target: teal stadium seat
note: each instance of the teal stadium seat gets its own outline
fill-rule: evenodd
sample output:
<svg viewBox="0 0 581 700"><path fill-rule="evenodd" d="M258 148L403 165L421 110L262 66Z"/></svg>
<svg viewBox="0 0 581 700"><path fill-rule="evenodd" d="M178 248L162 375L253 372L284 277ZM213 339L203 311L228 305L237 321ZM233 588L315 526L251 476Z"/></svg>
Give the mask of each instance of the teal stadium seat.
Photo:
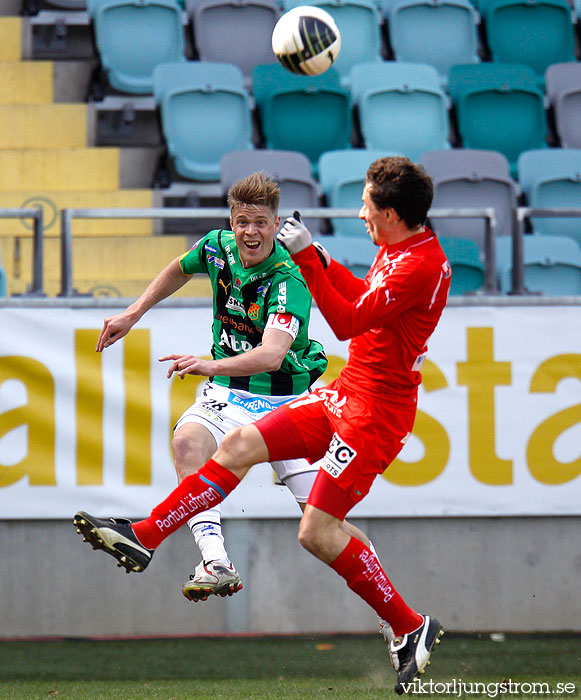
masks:
<svg viewBox="0 0 581 700"><path fill-rule="evenodd" d="M512 177L516 177L518 156L522 151L546 147L545 141L547 129L543 93L538 86L534 71L527 66L512 64L483 63L474 65L453 66L450 72L448 90L454 105L459 133L465 148L498 151L505 155L510 164Z"/></svg>
<svg viewBox="0 0 581 700"><path fill-rule="evenodd" d="M190 62L161 64L155 68L153 76L155 100L160 107L162 127L169 154L173 160L177 173L186 178L202 181L218 181L220 177L220 160L226 152L234 150L248 150L253 148L250 98L243 86L243 76L239 68L231 64L192 61Z"/></svg>
<svg viewBox="0 0 581 700"><path fill-rule="evenodd" d="M332 67L319 76L304 76L292 74L277 64L257 66L253 71L252 78L253 92L265 141L268 148L301 152L310 159L315 176L317 163L321 154L326 151L351 147L352 123L350 92L341 85L339 74Z"/></svg>
<svg viewBox="0 0 581 700"><path fill-rule="evenodd" d="M450 295L463 295L477 292L482 288L485 276L481 250L473 240L456 237L449 238L440 236L438 239L452 267L452 274L450 290Z"/></svg>
<svg viewBox="0 0 581 700"><path fill-rule="evenodd" d="M185 61L184 51L185 43L182 21L182 10L176 0L88 0L88 12L93 22L96 44L102 65L107 74L110 85L116 90L133 94L153 94L153 70L160 63Z"/></svg>
<svg viewBox="0 0 581 700"><path fill-rule="evenodd" d="M271 36L280 12L276 0L187 0L186 6L188 14L192 21L194 42L198 52L199 59L203 61L231 63L239 67L245 77L249 79L253 68L258 65L277 61L272 51Z"/></svg>
<svg viewBox="0 0 581 700"><path fill-rule="evenodd" d="M545 149L525 152L518 159L519 181L528 206L542 208L581 208L581 149ZM573 239L581 246L581 217L554 218L533 217L531 221L535 234L558 236L567 236Z"/></svg>
<svg viewBox="0 0 581 700"><path fill-rule="evenodd" d="M581 149L581 62L565 62L551 65L547 68L545 75L546 92L555 117L555 126L561 147Z"/></svg>
<svg viewBox="0 0 581 700"><path fill-rule="evenodd" d="M447 83L449 70L453 65L476 63L480 61L478 53L478 15L473 5L467 0L399 0L389 9L388 22L390 41L396 60L428 64L436 68L443 84ZM438 38L427 42L426 37Z"/></svg>
<svg viewBox="0 0 581 700"><path fill-rule="evenodd" d="M317 0L307 3L302 0L282 0L283 11L286 11L298 6L307 4L320 7L331 14L339 29L341 36L341 51L333 66L341 77L344 84L348 82L350 70L355 64L382 60L381 49L381 19L378 7L375 0Z"/></svg>
<svg viewBox="0 0 581 700"><path fill-rule="evenodd" d="M468 149L452 149L441 151L433 151L422 154L420 161L434 182L434 198L432 206L436 208L478 208L491 207L495 209L496 223L496 236L512 235L513 212L517 204L517 187L509 172L509 164L506 158L500 153L492 151ZM475 241L484 251L485 223L481 219L447 218L433 218L431 221L433 229L441 236L467 238Z"/></svg>
<svg viewBox="0 0 581 700"><path fill-rule="evenodd" d="M358 110L360 130L366 148L401 153L415 161L425 151L449 148L448 100L440 85L440 81L436 68L423 64L388 61L380 63L359 64L352 69L350 76L352 99Z"/></svg>
<svg viewBox="0 0 581 700"><path fill-rule="evenodd" d="M0 259L0 298L7 296L7 280L6 273L2 265Z"/></svg>
<svg viewBox="0 0 581 700"><path fill-rule="evenodd" d="M375 160L381 157L400 154L379 150L357 149L348 149L325 152L320 156L318 169L320 185L328 206L335 208L351 208L359 210L362 205L361 196L368 167ZM364 222L359 219L333 218L331 222L335 236L351 236L368 237L365 228Z"/></svg>
<svg viewBox="0 0 581 700"><path fill-rule="evenodd" d="M254 172L263 170L277 182L280 188L280 209L299 210L306 208L315 208L319 206L319 185L313 177L311 164L308 158L303 154L298 152L260 149L251 151L234 151L226 153L221 159L220 170L220 179L223 195L226 196L229 189L236 181ZM312 233L318 232L321 228L321 222L317 219L303 217L303 221Z"/></svg>
<svg viewBox="0 0 581 700"><path fill-rule="evenodd" d="M553 63L575 60L574 45L574 30L572 22L571 8L565 0L488 0L484 14L487 40L493 61L527 65L534 71L541 85L544 83L544 74L547 67Z"/></svg>
<svg viewBox="0 0 581 700"><path fill-rule="evenodd" d="M369 237L365 238L360 238L336 236L326 236L320 239L321 244L325 247L333 259L345 266L357 277L364 278L372 264L378 251L378 247L374 245Z"/></svg>
<svg viewBox="0 0 581 700"><path fill-rule="evenodd" d="M550 296L572 296L581 295L581 250L575 241L568 237L533 235L525 235L523 239L524 285L529 292L537 292ZM512 289L512 237L505 237L497 240L496 250L497 258L497 271L501 292L506 293Z"/></svg>

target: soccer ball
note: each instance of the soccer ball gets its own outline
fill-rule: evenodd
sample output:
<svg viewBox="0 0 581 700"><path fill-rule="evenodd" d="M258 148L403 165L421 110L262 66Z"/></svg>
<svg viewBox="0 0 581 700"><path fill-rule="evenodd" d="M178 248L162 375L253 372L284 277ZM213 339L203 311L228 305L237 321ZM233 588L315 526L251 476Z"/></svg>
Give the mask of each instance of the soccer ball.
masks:
<svg viewBox="0 0 581 700"><path fill-rule="evenodd" d="M293 73L308 75L317 75L326 71L338 57L341 45L340 33L334 20L330 14L321 8L312 6L300 6L290 10L281 16L274 28L272 36L272 47L274 53L283 67Z"/></svg>

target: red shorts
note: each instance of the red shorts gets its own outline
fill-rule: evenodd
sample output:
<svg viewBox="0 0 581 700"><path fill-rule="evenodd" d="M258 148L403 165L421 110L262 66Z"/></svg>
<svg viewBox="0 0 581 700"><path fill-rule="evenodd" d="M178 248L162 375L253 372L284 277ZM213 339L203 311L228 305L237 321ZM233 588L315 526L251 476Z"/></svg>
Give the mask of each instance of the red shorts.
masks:
<svg viewBox="0 0 581 700"><path fill-rule="evenodd" d="M284 405L255 423L266 442L271 461L303 457L307 457L313 463L319 461L320 472L309 498L308 503L340 519L368 493L376 476L383 473L400 451L412 430L416 412L415 402L406 408L345 391L338 380L327 386L317 389L306 396Z"/></svg>

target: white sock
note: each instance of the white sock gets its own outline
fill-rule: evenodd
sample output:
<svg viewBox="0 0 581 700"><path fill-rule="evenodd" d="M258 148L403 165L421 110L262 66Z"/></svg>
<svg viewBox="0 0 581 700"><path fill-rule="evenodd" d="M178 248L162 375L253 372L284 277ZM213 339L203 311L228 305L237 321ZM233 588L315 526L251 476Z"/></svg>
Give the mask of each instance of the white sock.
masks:
<svg viewBox="0 0 581 700"><path fill-rule="evenodd" d="M390 624L378 615L379 626L380 628L380 632L384 637L385 641L389 643L395 639L395 636L392 629ZM369 542L369 548L376 558L380 561L379 557L370 539Z"/></svg>
<svg viewBox="0 0 581 700"><path fill-rule="evenodd" d="M188 525L200 550L204 562L207 563L211 561L218 560L230 563L224 544L224 538L222 533L221 520L221 508L218 506L200 513L193 517L188 521Z"/></svg>

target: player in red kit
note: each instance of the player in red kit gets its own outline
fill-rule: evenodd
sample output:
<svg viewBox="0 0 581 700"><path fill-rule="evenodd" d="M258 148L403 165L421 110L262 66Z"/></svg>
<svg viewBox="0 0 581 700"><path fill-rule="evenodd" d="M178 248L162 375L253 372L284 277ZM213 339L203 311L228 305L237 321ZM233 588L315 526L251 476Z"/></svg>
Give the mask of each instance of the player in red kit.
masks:
<svg viewBox="0 0 581 700"><path fill-rule="evenodd" d="M333 568L385 621L384 631L397 677L396 692L402 693L417 674L422 673L442 632L440 622L409 607L393 586L373 551L342 527L346 514L367 494L376 476L383 473L400 451L412 431L416 410L420 370L427 351L427 344L446 304L452 270L435 236L424 224L432 199L432 182L425 172L406 158L390 157L374 161L367 172L360 215L365 222L368 234L379 249L374 262L364 280L355 277L316 243L298 217L288 218L278 238L298 265L320 310L339 339L351 339L348 361L337 380L279 408L253 424L229 431L211 460L184 481L145 520L134 523L121 519L102 520L81 512L74 517L76 526L93 545L105 550L129 570L142 571L153 556L153 550L195 512L206 509L229 495L254 463L303 457L321 464L300 524L299 541L306 549Z"/></svg>

